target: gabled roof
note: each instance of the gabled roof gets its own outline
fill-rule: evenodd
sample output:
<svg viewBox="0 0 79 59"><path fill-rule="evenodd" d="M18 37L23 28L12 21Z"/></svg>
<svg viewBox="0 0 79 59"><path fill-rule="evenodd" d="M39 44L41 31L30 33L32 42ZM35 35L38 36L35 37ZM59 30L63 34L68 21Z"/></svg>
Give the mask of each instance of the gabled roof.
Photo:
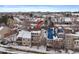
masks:
<svg viewBox="0 0 79 59"><path fill-rule="evenodd" d="M19 31L19 34L17 35L17 39L18 37L25 38L29 38L30 40L31 36L31 32L23 30Z"/></svg>

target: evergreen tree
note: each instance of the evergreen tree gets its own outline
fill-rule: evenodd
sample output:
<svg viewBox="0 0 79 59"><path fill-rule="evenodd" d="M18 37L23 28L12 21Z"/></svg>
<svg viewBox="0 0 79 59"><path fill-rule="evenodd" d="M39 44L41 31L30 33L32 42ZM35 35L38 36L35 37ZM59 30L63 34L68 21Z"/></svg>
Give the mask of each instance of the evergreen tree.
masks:
<svg viewBox="0 0 79 59"><path fill-rule="evenodd" d="M0 23L3 23L7 25L8 17L6 14L4 17L3 15L1 19L0 17Z"/></svg>

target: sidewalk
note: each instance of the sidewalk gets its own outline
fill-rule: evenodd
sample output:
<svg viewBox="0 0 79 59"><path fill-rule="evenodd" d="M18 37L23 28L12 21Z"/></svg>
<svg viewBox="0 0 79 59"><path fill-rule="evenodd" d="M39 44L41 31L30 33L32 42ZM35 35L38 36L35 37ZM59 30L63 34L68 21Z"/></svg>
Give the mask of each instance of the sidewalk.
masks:
<svg viewBox="0 0 79 59"><path fill-rule="evenodd" d="M5 47L8 48L9 47L13 49L15 49L20 51L24 51L24 52L32 52L32 53L36 53L36 54L60 54L58 51L54 51L54 50L46 51L45 47L41 46L41 47L40 46L38 50L36 46L34 46L30 48L30 47L27 47L27 46L13 46L13 45L7 46L7 45L2 45L0 44L1 47ZM63 53L64 54L64 52ZM62 54L62 53L61 53ZM65 54L66 54L66 53Z"/></svg>

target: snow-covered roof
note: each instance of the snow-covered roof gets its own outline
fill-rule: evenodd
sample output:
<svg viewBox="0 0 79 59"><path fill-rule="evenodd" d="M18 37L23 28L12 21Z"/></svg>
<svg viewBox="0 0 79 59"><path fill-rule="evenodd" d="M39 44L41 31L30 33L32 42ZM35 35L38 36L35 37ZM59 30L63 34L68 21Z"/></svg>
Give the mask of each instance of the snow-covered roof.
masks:
<svg viewBox="0 0 79 59"><path fill-rule="evenodd" d="M79 37L79 34L74 34L74 36Z"/></svg>
<svg viewBox="0 0 79 59"><path fill-rule="evenodd" d="M64 28L67 29L72 30L72 28L66 27Z"/></svg>
<svg viewBox="0 0 79 59"><path fill-rule="evenodd" d="M20 20L21 19L25 19L26 18L22 15L19 15Z"/></svg>
<svg viewBox="0 0 79 59"><path fill-rule="evenodd" d="M35 24L30 24L33 25L37 25Z"/></svg>
<svg viewBox="0 0 79 59"><path fill-rule="evenodd" d="M72 21L71 18L67 17L65 17L65 22L71 22Z"/></svg>
<svg viewBox="0 0 79 59"><path fill-rule="evenodd" d="M77 34L66 34L64 35L71 36L79 37L79 35Z"/></svg>
<svg viewBox="0 0 79 59"><path fill-rule="evenodd" d="M79 35L79 32L77 32L75 33Z"/></svg>
<svg viewBox="0 0 79 59"><path fill-rule="evenodd" d="M31 31L31 33L41 33L41 31Z"/></svg>
<svg viewBox="0 0 79 59"><path fill-rule="evenodd" d="M0 29L1 30L5 27L1 26Z"/></svg>
<svg viewBox="0 0 79 59"><path fill-rule="evenodd" d="M75 41L79 41L79 40L75 40Z"/></svg>
<svg viewBox="0 0 79 59"><path fill-rule="evenodd" d="M72 15L79 15L79 13L72 13Z"/></svg>
<svg viewBox="0 0 79 59"><path fill-rule="evenodd" d="M34 18L30 21L36 22L42 20L40 21L44 21L44 18Z"/></svg>
<svg viewBox="0 0 79 59"><path fill-rule="evenodd" d="M21 30L17 36L18 39L18 37L27 38L31 39L31 32L23 30Z"/></svg>
<svg viewBox="0 0 79 59"><path fill-rule="evenodd" d="M19 18L15 17L14 16L14 20L16 20L18 22L22 22Z"/></svg>

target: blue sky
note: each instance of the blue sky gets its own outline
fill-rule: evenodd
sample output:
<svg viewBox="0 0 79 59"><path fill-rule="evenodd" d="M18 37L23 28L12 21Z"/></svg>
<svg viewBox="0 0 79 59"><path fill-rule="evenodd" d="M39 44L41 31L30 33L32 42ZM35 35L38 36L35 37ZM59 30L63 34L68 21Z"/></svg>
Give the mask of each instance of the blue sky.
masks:
<svg viewBox="0 0 79 59"><path fill-rule="evenodd" d="M35 11L40 11L44 12L47 11L51 12L55 12L68 11L79 11L79 5L0 5L0 12L22 12Z"/></svg>

